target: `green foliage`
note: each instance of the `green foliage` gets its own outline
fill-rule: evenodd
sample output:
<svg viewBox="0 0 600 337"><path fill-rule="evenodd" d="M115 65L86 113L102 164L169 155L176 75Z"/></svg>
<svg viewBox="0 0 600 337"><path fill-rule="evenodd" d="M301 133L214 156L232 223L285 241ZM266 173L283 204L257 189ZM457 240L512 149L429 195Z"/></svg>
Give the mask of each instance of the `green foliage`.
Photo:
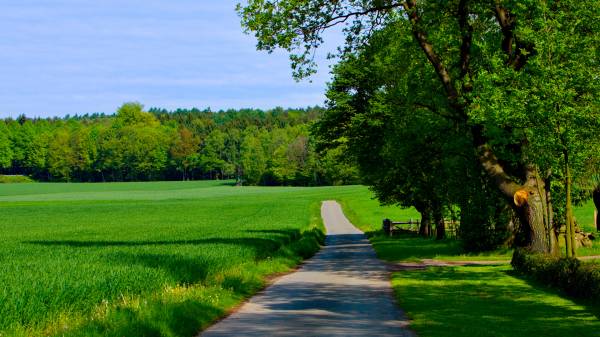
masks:
<svg viewBox="0 0 600 337"><path fill-rule="evenodd" d="M356 55L349 55L334 68L334 79L328 90L329 106L322 119L315 125L314 132L324 147L343 147L357 162L363 181L371 185L378 198L385 203L416 207L425 219L455 216L456 210L460 209L462 227L460 233L466 249L474 251L490 250L506 242L509 232L507 228L508 221L503 200L490 181L483 176L473 150L468 127L447 118L452 112L446 101L444 90L436 81L437 75L428 66L427 61L407 33L410 29L407 21L400 20L373 35L366 46Z"/></svg>
<svg viewBox="0 0 600 337"><path fill-rule="evenodd" d="M462 187L454 187L463 194L458 196L458 202L460 209L460 220L459 235L462 244L465 250L471 252L476 252L492 250L500 246L510 246L516 231L514 227L518 221L510 208L503 201L501 196L491 182L482 173L476 166L470 170L477 173L465 180Z"/></svg>
<svg viewBox="0 0 600 337"><path fill-rule="evenodd" d="M198 137L193 134L190 130L183 126L175 135L172 146L170 148L170 154L172 159L173 159L178 170L182 171L183 176L183 180L185 180L187 175L186 174L188 170L197 160L200 141Z"/></svg>
<svg viewBox="0 0 600 337"><path fill-rule="evenodd" d="M0 168L7 168L11 166L12 162L13 155L12 144L11 144L7 126L4 122L0 122Z"/></svg>
<svg viewBox="0 0 600 337"><path fill-rule="evenodd" d="M335 185L358 184L362 182L359 178L360 174L357 167L352 162L347 154L348 150L346 145L341 145L334 148L324 151L317 166L321 169L325 184L330 185Z"/></svg>
<svg viewBox="0 0 600 337"><path fill-rule="evenodd" d="M26 176L18 175L0 175L0 183L8 184L11 183L29 183L34 182L32 179Z"/></svg>
<svg viewBox="0 0 600 337"><path fill-rule="evenodd" d="M532 253L524 249L518 249L515 252L511 263L514 269L520 272L524 273L545 284L552 285L573 296L597 302L600 302L600 264L596 263L586 263L572 257L553 257L541 254Z"/></svg>
<svg viewBox="0 0 600 337"><path fill-rule="evenodd" d="M548 208L550 199L545 199L544 184L549 185L566 177L567 168L572 167L576 179L589 175L589 168L598 162L599 138L594 134L598 128L599 67L597 61L600 30L596 18L600 13L600 4L596 1L590 4L574 1L547 2L531 1L497 1L494 6L482 1L338 1L326 4L320 1L279 0L275 1L252 0L238 8L243 26L257 38L257 48L268 51L281 48L289 52L295 77L309 76L315 69L311 56L323 41L323 31L337 25L344 26L345 44L339 51L341 62L335 69L336 77L328 95L331 105L325 121L316 132L329 144L348 144L368 184L373 186L381 200L428 209L438 218L456 203L464 212L471 212L473 203L490 202L482 208L489 211L477 218L477 213L467 216L470 232L478 221L485 221L483 237L503 219L487 220L502 208L497 200L500 196L511 205L515 192L525 186L538 197L530 198L526 205L512 206L522 222L520 245L532 245L541 251L549 251L553 241L549 212L540 212L531 217L521 216L532 208ZM479 183L479 172L468 171L478 158L489 179L483 185L495 184L499 195L477 196L460 187ZM559 208L570 184L551 191ZM410 158L416 173L387 158ZM467 179L457 179L456 187L446 183L449 171ZM402 122L403 116L408 116L413 123ZM427 137L428 130L437 137Z"/></svg>
<svg viewBox="0 0 600 337"><path fill-rule="evenodd" d="M128 102L130 103L125 103L117 109L116 119L115 123L117 127L121 127L129 125L135 125L156 126L158 122L155 117L151 114L147 112L143 111L143 104L136 102Z"/></svg>
<svg viewBox="0 0 600 337"><path fill-rule="evenodd" d="M267 160L266 153L261 141L258 129L254 128L251 129L247 129L244 135L241 147L241 165L243 169L243 174L248 184L260 184L262 181L262 176L265 171L266 173L267 165Z"/></svg>
<svg viewBox="0 0 600 337"><path fill-rule="evenodd" d="M278 185L323 185L334 181L339 184L358 182L356 170L347 162L341 163L329 159L321 162L309 136L308 125L321 114L319 107L295 110L274 109L270 111L255 110L201 111L196 109L169 111L154 108L146 113L140 103L125 103L118 110L115 116L97 115L76 116L63 119L40 119L30 120L23 116L20 123L9 119L0 124L0 128L7 128L6 132L0 132L0 173L29 175L41 181L122 181L154 180L235 179L240 183Z"/></svg>

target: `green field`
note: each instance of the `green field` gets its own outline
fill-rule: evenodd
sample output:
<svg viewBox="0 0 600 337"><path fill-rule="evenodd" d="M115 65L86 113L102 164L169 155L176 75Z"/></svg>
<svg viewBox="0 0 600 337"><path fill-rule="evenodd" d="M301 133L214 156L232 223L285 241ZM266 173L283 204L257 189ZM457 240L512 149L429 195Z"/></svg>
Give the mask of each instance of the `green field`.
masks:
<svg viewBox="0 0 600 337"><path fill-rule="evenodd" d="M435 241L408 236L389 238L378 234L382 218L405 219L419 217L414 210L379 206L365 186L303 188L283 187L234 187L230 182L207 182L111 183L107 184L0 184L0 336L192 336L264 286L269 277L291 270L301 259L314 253L323 235L319 209L321 200L338 199L352 222L370 235L379 256L388 261L414 261L426 258L449 260L510 259L510 250L466 255L456 240ZM540 320L545 314L548 327L556 326L558 333L577 324L582 337L597 329L597 310L593 307L575 303L551 290L510 274L508 266L496 267L484 266L395 273L393 283L402 305L413 319L416 330L424 336L443 336L448 326L467 324L465 317L490 309L492 322ZM489 322L483 318L473 331L482 331ZM503 311L515 310L516 314L500 319ZM557 314L569 318L564 322L558 322ZM508 288L514 289L507 295L502 295Z"/></svg>
<svg viewBox="0 0 600 337"><path fill-rule="evenodd" d="M401 216L403 211L393 208L380 208L364 186L309 188L274 187L234 187L222 182L158 182L152 183L69 184L17 184L0 186L0 319L0 335L104 335L120 336L145 335L190 336L265 285L267 276L287 271L316 250L321 228L319 209L320 201L334 198L347 201L353 205L369 205L390 216ZM382 218L372 218L377 227Z"/></svg>

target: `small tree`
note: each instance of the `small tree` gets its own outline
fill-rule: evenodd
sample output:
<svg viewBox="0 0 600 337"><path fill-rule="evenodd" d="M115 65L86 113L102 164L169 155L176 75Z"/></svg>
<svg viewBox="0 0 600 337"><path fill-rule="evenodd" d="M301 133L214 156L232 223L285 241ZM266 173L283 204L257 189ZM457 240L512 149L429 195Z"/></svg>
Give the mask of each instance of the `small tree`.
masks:
<svg viewBox="0 0 600 337"><path fill-rule="evenodd" d="M195 136L190 130L185 127L181 127L176 134L176 137L173 141L170 151L171 156L175 162L177 169L182 172L182 180L186 180L188 178L187 174L188 170L195 160L199 147L200 141L199 137Z"/></svg>
<svg viewBox="0 0 600 337"><path fill-rule="evenodd" d="M3 121L0 121L0 169L10 168L12 164L13 153L7 126Z"/></svg>

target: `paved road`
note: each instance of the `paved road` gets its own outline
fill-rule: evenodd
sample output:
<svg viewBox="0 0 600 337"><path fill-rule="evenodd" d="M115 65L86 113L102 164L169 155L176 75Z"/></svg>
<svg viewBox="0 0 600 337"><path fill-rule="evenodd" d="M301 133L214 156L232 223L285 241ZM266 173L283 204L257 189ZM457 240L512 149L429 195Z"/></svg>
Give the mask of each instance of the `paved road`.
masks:
<svg viewBox="0 0 600 337"><path fill-rule="evenodd" d="M201 336L357 336L414 336L413 332L407 329L408 322L401 310L396 307L389 281L389 274L384 264L378 259L363 233L353 226L344 215L339 204L334 201L327 201L322 204L321 212L327 231L325 247L297 271L282 277L262 292L252 298L235 313L204 331Z"/></svg>

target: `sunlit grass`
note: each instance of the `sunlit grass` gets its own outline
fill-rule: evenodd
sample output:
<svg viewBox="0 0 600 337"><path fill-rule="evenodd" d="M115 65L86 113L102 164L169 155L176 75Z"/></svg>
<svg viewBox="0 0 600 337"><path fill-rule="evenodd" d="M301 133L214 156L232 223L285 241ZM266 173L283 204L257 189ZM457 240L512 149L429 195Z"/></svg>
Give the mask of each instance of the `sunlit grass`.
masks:
<svg viewBox="0 0 600 337"><path fill-rule="evenodd" d="M144 335L185 336L192 335L247 297L263 287L268 276L287 271L317 250L322 231L319 209L321 200L339 198L371 200L369 192L361 186L313 188L282 188L236 187L220 182L160 182L154 183L78 184L25 184L0 186L0 335L35 336L59 334L79 336L140 336Z"/></svg>

